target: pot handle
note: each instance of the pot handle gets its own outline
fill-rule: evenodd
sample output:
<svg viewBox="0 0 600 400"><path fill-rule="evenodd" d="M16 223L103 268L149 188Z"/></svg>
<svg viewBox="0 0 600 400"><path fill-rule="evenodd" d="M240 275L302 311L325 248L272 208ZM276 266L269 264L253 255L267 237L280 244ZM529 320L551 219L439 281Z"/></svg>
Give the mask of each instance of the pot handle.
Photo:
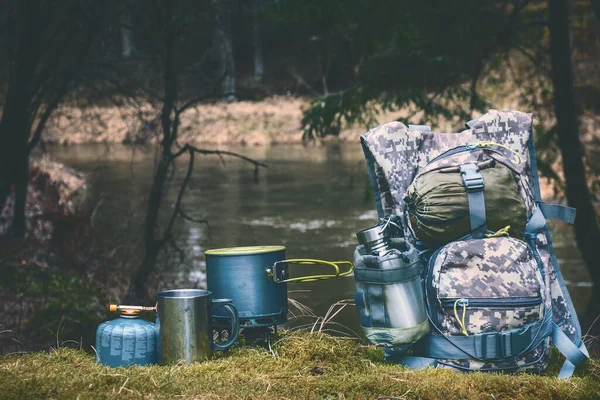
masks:
<svg viewBox="0 0 600 400"><path fill-rule="evenodd" d="M352 273L354 269L353 263L349 261L329 261L314 259L289 259L275 262L272 266L267 267L265 271L268 277L275 283L298 282L310 282L320 280L324 280L346 276ZM327 265L333 267L336 272L332 274L312 275L289 278L286 277L286 272L283 268L283 264L315 265ZM340 270L340 265L348 265L348 270L341 272Z"/></svg>

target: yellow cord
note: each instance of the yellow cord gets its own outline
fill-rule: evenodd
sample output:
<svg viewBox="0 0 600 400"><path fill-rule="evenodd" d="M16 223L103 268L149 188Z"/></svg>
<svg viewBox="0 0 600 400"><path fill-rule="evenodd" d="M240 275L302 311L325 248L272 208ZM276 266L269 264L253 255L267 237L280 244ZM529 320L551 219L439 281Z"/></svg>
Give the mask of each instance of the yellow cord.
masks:
<svg viewBox="0 0 600 400"><path fill-rule="evenodd" d="M496 237L505 236L509 236L509 233L510 225L507 226L499 230L494 233L486 234L485 235L486 238Z"/></svg>
<svg viewBox="0 0 600 400"><path fill-rule="evenodd" d="M478 142L480 143L471 144L472 148L479 147L481 148L495 146L503 148L509 151L514 154L515 158L515 159L511 161L516 165L522 164L521 163L521 159L518 153L514 150L510 148L505 145L494 142Z"/></svg>
<svg viewBox="0 0 600 400"><path fill-rule="evenodd" d="M327 265L332 266L335 270L335 274L329 274L315 275L291 278L279 281L282 283L285 282L311 282L319 280L323 280L346 276L353 272L354 266L352 262L348 261L329 261L314 259L289 259L282 262L291 263L305 265ZM344 265L344 264L349 266L347 271L341 272L340 271L339 265Z"/></svg>
<svg viewBox="0 0 600 400"><path fill-rule="evenodd" d="M458 302L462 300L463 299L459 299L454 302L454 314L457 321L461 329L461 333L466 336L469 336L465 325L466 307L466 303L463 302L463 309L462 318L461 320L458 316L457 307Z"/></svg>

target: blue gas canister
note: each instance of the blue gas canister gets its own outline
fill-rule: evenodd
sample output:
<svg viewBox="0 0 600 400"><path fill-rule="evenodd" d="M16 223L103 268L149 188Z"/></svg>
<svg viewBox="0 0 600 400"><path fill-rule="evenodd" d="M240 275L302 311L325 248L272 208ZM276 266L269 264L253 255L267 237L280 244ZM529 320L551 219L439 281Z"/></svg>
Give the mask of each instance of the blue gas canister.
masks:
<svg viewBox="0 0 600 400"><path fill-rule="evenodd" d="M110 311L120 311L120 317L114 320L103 322L96 330L96 361L104 365L112 367L138 365L149 365L157 362L157 332L156 325L140 318L140 312L148 309L154 310L150 307L135 307L119 308L119 306L111 306Z"/></svg>

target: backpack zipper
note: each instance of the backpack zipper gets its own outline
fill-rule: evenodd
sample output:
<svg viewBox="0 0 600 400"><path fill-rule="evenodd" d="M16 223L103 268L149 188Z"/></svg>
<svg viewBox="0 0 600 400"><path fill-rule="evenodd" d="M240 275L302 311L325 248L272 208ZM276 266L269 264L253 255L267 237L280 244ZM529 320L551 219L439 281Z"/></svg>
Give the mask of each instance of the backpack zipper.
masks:
<svg viewBox="0 0 600 400"><path fill-rule="evenodd" d="M537 297L517 297L495 298L440 298L440 300L442 307L453 307L454 303L458 301L458 305L478 308L513 307L523 307L534 306L542 304L542 296Z"/></svg>
<svg viewBox="0 0 600 400"><path fill-rule="evenodd" d="M444 158L446 158L458 153L472 150L475 148L471 148L467 145L463 145L463 146L456 147L445 152L439 155L427 163L427 165Z"/></svg>
<svg viewBox="0 0 600 400"><path fill-rule="evenodd" d="M427 265L427 278L425 282L425 290L427 302L427 307L429 310L429 316L435 315L435 301L436 297L434 293L433 282L433 270L435 260L439 254L442 249L455 242L451 242L436 249L429 259ZM433 319L430 318L430 321L433 325Z"/></svg>
<svg viewBox="0 0 600 400"><path fill-rule="evenodd" d="M426 166L427 166L437 161L454 155L462 152L471 151L478 149L485 150L496 153L507 159L509 158L503 153L491 147L491 145L487 143L481 144L469 144L456 147L445 152L439 155L427 163Z"/></svg>

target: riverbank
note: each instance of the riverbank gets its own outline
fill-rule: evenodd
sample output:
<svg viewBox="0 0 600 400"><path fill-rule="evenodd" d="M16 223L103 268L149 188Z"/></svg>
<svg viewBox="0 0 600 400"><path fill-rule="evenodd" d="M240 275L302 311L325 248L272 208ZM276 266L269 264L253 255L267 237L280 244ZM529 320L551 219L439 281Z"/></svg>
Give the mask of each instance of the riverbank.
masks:
<svg viewBox="0 0 600 400"><path fill-rule="evenodd" d="M147 398L226 399L241 398L264 399L284 398L293 399L465 399L588 399L600 397L600 362L593 360L571 380L556 380L557 357L553 357L552 366L546 376L527 375L505 375L476 373L463 375L447 370L410 370L383 362L383 352L371 346L362 346L354 341L336 338L321 334L296 333L285 336L276 342L272 353L264 349L239 347L213 361L187 366L159 366L110 369L94 363L92 356L82 351L64 348L44 353L33 353L0 358L0 379L1 397L7 399L50 398Z"/></svg>
<svg viewBox="0 0 600 400"><path fill-rule="evenodd" d="M277 144L301 144L303 135L301 127L302 112L310 105L310 99L301 97L281 96L270 96L261 101L251 101L202 103L188 109L180 116L179 142L215 146L235 145L256 146L265 146ZM53 113L46 126L43 138L44 142L67 145L98 143L107 144L131 144L152 142L160 129L160 107L146 102L135 103L123 102L123 104L109 106L69 104L63 105ZM595 115L586 114L581 117L582 139L587 147L598 148L598 129L600 122ZM381 124L400 119L407 119L418 124L421 113L415 113L411 108L397 111L379 111L376 117L377 124ZM370 128L359 124L344 127L338 137L329 137L318 141L359 143L359 136ZM500 98L490 101L497 109L523 109L514 98L496 96ZM462 129L463 124L456 121L440 121L436 131L451 132ZM554 121L543 121L546 130L550 128Z"/></svg>
<svg viewBox="0 0 600 400"><path fill-rule="evenodd" d="M233 103L218 102L205 104L198 104L182 113L179 137L181 143L200 143L206 145L238 145L261 146L276 144L302 144L301 118L303 110L309 106L309 98L281 96L273 96L260 101L241 101ZM63 105L52 116L48 122L44 138L44 142L69 145L91 143L137 143L151 141L159 129L160 108L147 103L131 104L125 103L119 106L101 106L91 105L86 107ZM368 129L358 124L344 129L337 138L327 138L327 141L358 142L358 137ZM410 116L412 112L408 109L394 112L380 112L377 119L379 124ZM451 131L451 125L447 125L446 129Z"/></svg>
<svg viewBox="0 0 600 400"><path fill-rule="evenodd" d="M210 104L198 104L182 113L179 137L181 142L199 143L215 145L233 144L250 145L265 145L277 143L299 143L303 140L300 125L302 108L308 105L308 99L274 96L259 102L243 101L232 103L218 102ZM135 143L151 141L160 128L160 108L147 103L133 104L125 104L118 106L95 106L81 107L65 105L58 110L48 122L44 140L49 143L69 144L100 143Z"/></svg>

